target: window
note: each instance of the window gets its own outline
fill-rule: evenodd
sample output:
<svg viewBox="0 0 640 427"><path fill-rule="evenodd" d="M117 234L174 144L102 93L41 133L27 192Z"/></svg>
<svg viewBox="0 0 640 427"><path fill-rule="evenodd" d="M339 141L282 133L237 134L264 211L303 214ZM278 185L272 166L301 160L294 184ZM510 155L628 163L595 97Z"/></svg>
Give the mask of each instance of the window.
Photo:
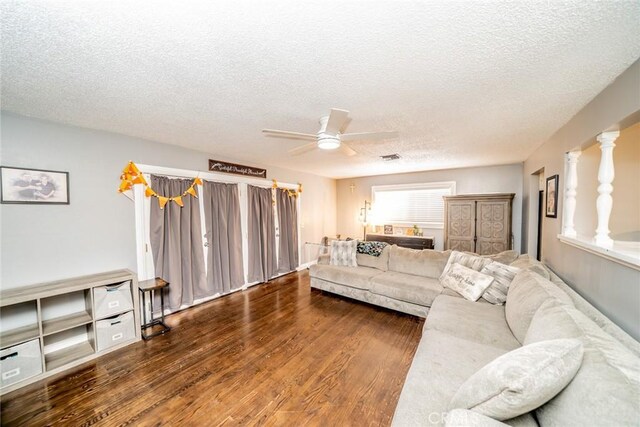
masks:
<svg viewBox="0 0 640 427"><path fill-rule="evenodd" d="M401 226L409 226L416 225L429 228L443 228L444 220L444 203L443 196L455 195L455 182L439 182L435 183L426 183L399 185L372 186L373 211L375 222L379 224L391 224Z"/></svg>

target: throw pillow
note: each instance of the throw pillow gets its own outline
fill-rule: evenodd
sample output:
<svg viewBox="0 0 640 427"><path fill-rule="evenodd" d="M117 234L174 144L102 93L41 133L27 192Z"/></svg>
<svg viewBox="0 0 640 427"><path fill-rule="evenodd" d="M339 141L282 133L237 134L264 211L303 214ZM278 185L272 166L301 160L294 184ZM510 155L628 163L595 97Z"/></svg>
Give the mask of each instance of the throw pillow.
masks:
<svg viewBox="0 0 640 427"><path fill-rule="evenodd" d="M491 259L472 254L457 251L453 251L449 257L446 265L441 275L441 279L446 275L451 268L453 264L459 264L472 269L479 272L487 265L493 261Z"/></svg>
<svg viewBox="0 0 640 427"><path fill-rule="evenodd" d="M443 287L449 288L457 292L467 299L473 301L477 301L494 280L491 276L484 274L459 264L454 264L440 281Z"/></svg>
<svg viewBox="0 0 640 427"><path fill-rule="evenodd" d="M371 241L358 241L357 249L357 253L362 254L378 257L382 254L383 249L389 244L385 242Z"/></svg>
<svg viewBox="0 0 640 427"><path fill-rule="evenodd" d="M516 275L520 270L519 268L510 266L495 261L485 266L480 272L491 276L495 279L482 296L483 299L493 304L500 305L505 303L509 286Z"/></svg>
<svg viewBox="0 0 640 427"><path fill-rule="evenodd" d="M339 266L357 267L356 255L357 249L357 240L351 240L349 241L332 241L330 261L330 265Z"/></svg>
<svg viewBox="0 0 640 427"><path fill-rule="evenodd" d="M516 260L520 256L519 252L512 250L508 250L496 254L488 255L483 255L483 257L499 262L503 264L510 264Z"/></svg>
<svg viewBox="0 0 640 427"><path fill-rule="evenodd" d="M356 256L357 265L367 267L376 268L383 271L387 271L389 262L389 256L391 245L386 245L379 256L365 255L367 254L357 253Z"/></svg>
<svg viewBox="0 0 640 427"><path fill-rule="evenodd" d="M551 399L570 383L580 368L584 352L582 341L575 339L557 339L524 346L499 357L472 375L458 390L451 401L450 409L462 408L467 409L498 420L504 420L516 417L539 407Z"/></svg>

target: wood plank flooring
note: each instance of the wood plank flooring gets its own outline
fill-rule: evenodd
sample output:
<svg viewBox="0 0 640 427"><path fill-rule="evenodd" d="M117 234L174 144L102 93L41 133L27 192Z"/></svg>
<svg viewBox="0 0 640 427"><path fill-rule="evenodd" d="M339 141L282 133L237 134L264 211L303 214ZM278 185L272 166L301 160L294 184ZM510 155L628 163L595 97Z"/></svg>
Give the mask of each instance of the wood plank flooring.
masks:
<svg viewBox="0 0 640 427"><path fill-rule="evenodd" d="M332 426L389 425L406 375L421 335L424 320L310 289L308 271L291 274L241 292L235 293L170 316L167 323L174 328L168 334L135 344L82 365L68 372L31 385L1 397L1 425L149 426L168 425L184 426L247 425L315 425Z"/></svg>

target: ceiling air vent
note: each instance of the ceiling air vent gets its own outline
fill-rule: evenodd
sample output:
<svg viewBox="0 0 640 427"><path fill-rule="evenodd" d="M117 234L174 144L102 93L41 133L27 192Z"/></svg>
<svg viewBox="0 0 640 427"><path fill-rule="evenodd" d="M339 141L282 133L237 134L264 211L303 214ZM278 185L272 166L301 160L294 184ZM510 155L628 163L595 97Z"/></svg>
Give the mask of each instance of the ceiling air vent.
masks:
<svg viewBox="0 0 640 427"><path fill-rule="evenodd" d="M400 159L400 156L396 153L394 154L380 156L382 160L387 161L392 161Z"/></svg>

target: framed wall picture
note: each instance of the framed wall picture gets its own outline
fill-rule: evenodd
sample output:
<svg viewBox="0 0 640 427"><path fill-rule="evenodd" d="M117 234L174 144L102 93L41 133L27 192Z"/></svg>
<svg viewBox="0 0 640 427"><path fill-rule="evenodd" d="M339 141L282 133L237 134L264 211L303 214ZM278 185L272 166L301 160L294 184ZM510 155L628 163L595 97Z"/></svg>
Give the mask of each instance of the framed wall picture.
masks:
<svg viewBox="0 0 640 427"><path fill-rule="evenodd" d="M387 234L392 235L393 233L393 225L384 225L384 234L387 235Z"/></svg>
<svg viewBox="0 0 640 427"><path fill-rule="evenodd" d="M546 179L546 193L545 212L545 216L548 217L557 218L558 194L559 175L554 175Z"/></svg>
<svg viewBox="0 0 640 427"><path fill-rule="evenodd" d="M0 166L0 203L7 204L69 204L69 173L67 172L22 168Z"/></svg>

